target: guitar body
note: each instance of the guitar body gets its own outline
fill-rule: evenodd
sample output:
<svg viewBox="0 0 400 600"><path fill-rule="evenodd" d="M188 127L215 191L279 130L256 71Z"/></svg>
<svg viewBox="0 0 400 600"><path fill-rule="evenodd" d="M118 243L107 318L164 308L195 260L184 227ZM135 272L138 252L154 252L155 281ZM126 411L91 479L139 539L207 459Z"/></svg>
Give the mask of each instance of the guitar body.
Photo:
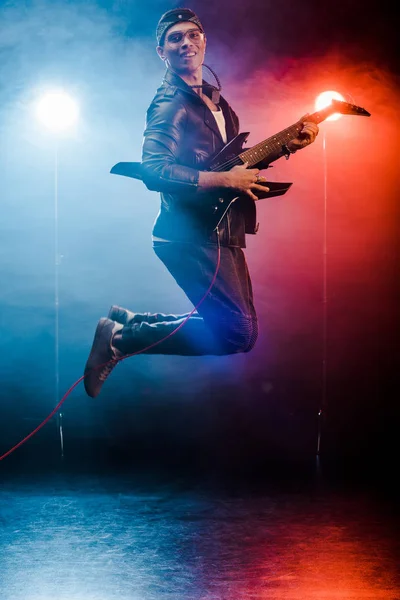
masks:
<svg viewBox="0 0 400 600"><path fill-rule="evenodd" d="M240 198L243 202L254 202L249 196L243 195L236 195L228 190L215 197L211 201L211 214L207 215L207 219L209 228L215 231L234 202ZM259 200L283 195L288 191L292 184L293 183L273 182L264 182L259 184L266 187L269 190L264 192L254 190L254 194L258 197Z"/></svg>
<svg viewBox="0 0 400 600"><path fill-rule="evenodd" d="M248 140L249 132L244 132L239 134L223 147L220 152L212 158L206 170L209 171L224 171L236 165L244 164L240 157L243 151L243 144ZM240 196L227 189L226 191L214 196L215 200L212 204L211 209L212 213L208 217L211 229L215 231L233 203L240 197L245 201L251 202L250 198L244 195ZM265 192L255 191L254 192L258 199L264 199L284 195L293 183L264 182L259 184L269 189Z"/></svg>
<svg viewBox="0 0 400 600"><path fill-rule="evenodd" d="M204 218L209 224L210 230L215 230L219 225L221 221L230 207L238 198L242 198L242 200L251 202L251 199L245 196L238 196L228 190L217 195L207 194L208 200L204 207ZM120 162L112 167L110 173L142 180L141 167L141 163L137 162ZM286 193L293 183L267 182L259 183L270 190L267 192L255 192L259 199L271 198L276 196L280 196ZM219 160L224 160L224 153L226 146L219 154ZM234 158L230 151L226 156ZM231 143L238 139L234 138Z"/></svg>
<svg viewBox="0 0 400 600"><path fill-rule="evenodd" d="M269 156L273 161L284 144L297 137L303 128L303 122L300 120L282 131L248 149L243 150L243 145L249 136L248 132L240 133L233 139L216 155L212 157L205 171L226 171L237 165L248 163L248 168L251 168L264 160L268 161ZM252 202L250 198L244 195L238 196L230 189L213 195L207 195L212 201L205 204L206 219L212 231L216 229L232 204L239 198ZM343 101L332 100L330 105L319 111L307 116L307 120L318 124L335 113L346 115L367 116L371 114L363 108ZM122 175L142 180L141 163L121 162L112 167L111 173ZM285 194L292 184L290 183L266 182L261 184L270 190L265 192L255 192L259 199L269 198Z"/></svg>
<svg viewBox="0 0 400 600"><path fill-rule="evenodd" d="M226 164L232 161L232 167L236 164L240 164L243 162L238 158L243 150L243 145L247 140L250 132L243 132L245 133L240 133L222 148L211 160L206 170L212 171L227 170Z"/></svg>

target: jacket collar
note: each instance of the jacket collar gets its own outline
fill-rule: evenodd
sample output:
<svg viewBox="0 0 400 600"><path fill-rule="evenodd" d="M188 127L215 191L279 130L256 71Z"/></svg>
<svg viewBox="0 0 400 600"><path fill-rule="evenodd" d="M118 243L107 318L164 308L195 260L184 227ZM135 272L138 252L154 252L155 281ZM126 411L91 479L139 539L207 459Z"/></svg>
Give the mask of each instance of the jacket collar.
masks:
<svg viewBox="0 0 400 600"><path fill-rule="evenodd" d="M195 97L199 98L198 96L188 84L178 75L171 71L168 68L164 76L164 81L168 84L172 86L176 87L185 92L195 96Z"/></svg>
<svg viewBox="0 0 400 600"><path fill-rule="evenodd" d="M215 119L212 115L210 110L201 99L198 95L181 77L170 70L168 68L164 76L164 81L169 85L177 88L184 92L189 94L204 106L205 111L204 118L205 124L210 127L219 138L223 144L223 141L218 126ZM234 126L230 108L225 99L221 95L220 100L220 107L224 114L228 141L234 137L237 133Z"/></svg>

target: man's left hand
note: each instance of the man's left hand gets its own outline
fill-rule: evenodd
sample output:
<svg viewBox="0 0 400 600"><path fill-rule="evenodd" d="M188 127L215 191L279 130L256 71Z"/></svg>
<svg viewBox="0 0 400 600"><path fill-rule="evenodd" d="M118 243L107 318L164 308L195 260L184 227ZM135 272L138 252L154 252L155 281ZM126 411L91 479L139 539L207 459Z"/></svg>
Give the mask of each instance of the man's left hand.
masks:
<svg viewBox="0 0 400 600"><path fill-rule="evenodd" d="M310 121L307 121L307 114L303 118L302 116L303 127L298 136L286 144L291 151L296 151L304 148L314 142L319 131L318 125Z"/></svg>

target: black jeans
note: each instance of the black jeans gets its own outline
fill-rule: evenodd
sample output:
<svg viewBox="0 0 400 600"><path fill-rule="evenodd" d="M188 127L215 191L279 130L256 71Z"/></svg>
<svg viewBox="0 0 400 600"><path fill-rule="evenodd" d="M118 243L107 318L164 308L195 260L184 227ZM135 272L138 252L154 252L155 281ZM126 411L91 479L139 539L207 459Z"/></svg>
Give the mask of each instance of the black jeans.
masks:
<svg viewBox="0 0 400 600"><path fill-rule="evenodd" d="M176 330L188 315L139 314L123 328L121 350L128 354L142 350L146 353L157 354L194 355L220 355L251 351L256 341L258 332L257 316L253 303L252 286L243 250L237 247L220 247L220 265L215 283L197 310L177 332ZM217 245L201 246L189 243L169 242L154 244L155 252L193 304L197 306L207 292L216 270L218 255Z"/></svg>

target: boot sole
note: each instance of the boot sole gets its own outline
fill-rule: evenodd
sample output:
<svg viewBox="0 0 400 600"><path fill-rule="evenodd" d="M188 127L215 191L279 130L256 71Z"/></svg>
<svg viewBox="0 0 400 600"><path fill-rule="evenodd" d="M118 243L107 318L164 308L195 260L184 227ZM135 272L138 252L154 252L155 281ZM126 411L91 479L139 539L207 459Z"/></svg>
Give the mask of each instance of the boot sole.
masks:
<svg viewBox="0 0 400 600"><path fill-rule="evenodd" d="M102 339L101 340L104 328L107 324L107 319L100 319L96 329L94 338L89 356L85 366L84 375L84 384L85 390L88 395L93 398L98 396L101 390L102 384L97 392L92 391L89 381L87 379L87 375L90 375L91 371L95 371L100 365L108 362L111 358L106 358L100 362L97 361L97 365L89 366L92 361L94 356L101 354L101 350L94 351L95 348L105 344L105 340Z"/></svg>

